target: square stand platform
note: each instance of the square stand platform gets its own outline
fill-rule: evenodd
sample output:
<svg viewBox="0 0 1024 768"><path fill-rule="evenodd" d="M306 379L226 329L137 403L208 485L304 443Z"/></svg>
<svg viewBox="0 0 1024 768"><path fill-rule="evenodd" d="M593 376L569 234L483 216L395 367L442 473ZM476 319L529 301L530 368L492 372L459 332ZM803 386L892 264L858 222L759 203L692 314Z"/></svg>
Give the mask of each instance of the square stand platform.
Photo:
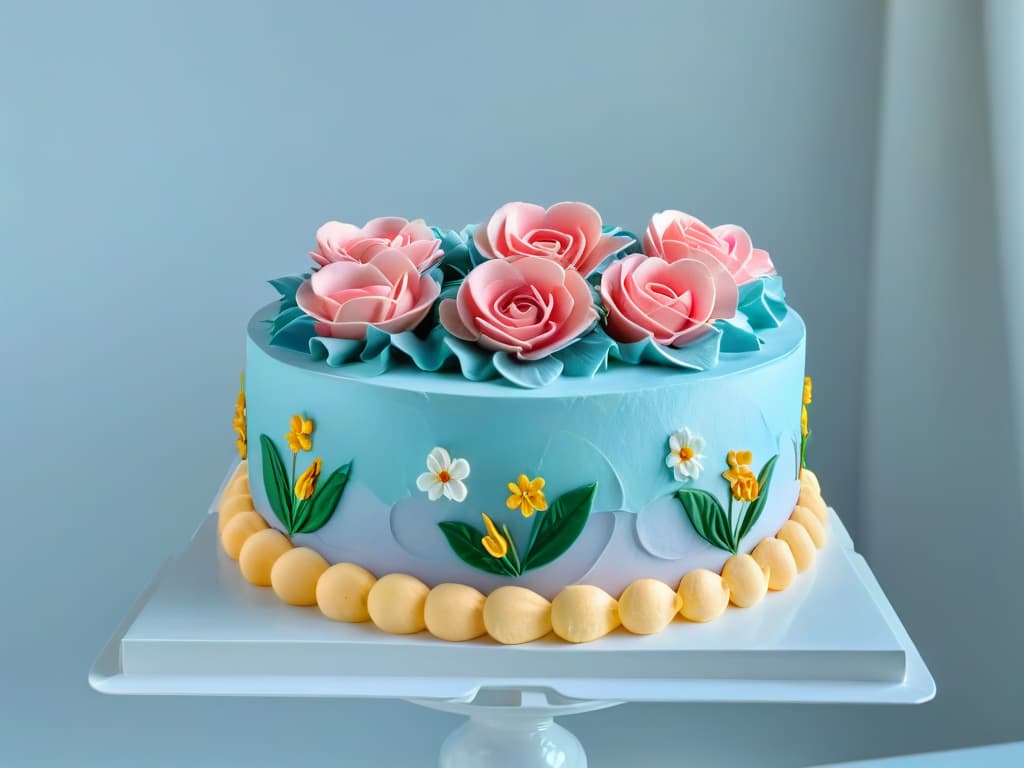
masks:
<svg viewBox="0 0 1024 768"><path fill-rule="evenodd" d="M367 624L339 624L325 619L316 608L294 608L281 603L271 591L250 586L219 547L214 514L199 527L184 552L168 562L140 598L94 664L89 680L97 691L114 694L291 696L398 698L471 717L444 743L439 764L444 768L560 765L566 768L586 767L585 752L572 734L552 722L552 717L594 710L626 702L749 702L922 703L935 696L935 683L887 599L837 517L831 512L830 539L813 567L784 592L771 594L750 610L731 609L710 625L677 622L657 635L638 637L621 629L597 641L577 646L549 638L521 646L503 646L486 638L463 643L445 643L426 634L392 637Z"/></svg>

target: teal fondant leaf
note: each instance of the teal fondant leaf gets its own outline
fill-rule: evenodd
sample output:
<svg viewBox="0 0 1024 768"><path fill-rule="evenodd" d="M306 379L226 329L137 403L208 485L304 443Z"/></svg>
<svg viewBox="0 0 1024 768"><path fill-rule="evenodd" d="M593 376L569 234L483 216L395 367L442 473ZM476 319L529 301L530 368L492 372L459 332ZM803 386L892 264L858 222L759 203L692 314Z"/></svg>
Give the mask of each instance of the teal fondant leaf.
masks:
<svg viewBox="0 0 1024 768"><path fill-rule="evenodd" d="M389 347L391 338L389 334L371 325L367 327L367 333L365 339L364 347L360 354L360 359L367 361L379 357Z"/></svg>
<svg viewBox="0 0 1024 768"><path fill-rule="evenodd" d="M778 453L770 458L762 468L758 476L759 493L757 498L749 504L739 527L736 539L737 548L740 541L744 538L760 517L766 503L775 464L778 458Z"/></svg>
<svg viewBox="0 0 1024 768"><path fill-rule="evenodd" d="M299 504L296 516L295 533L311 533L320 529L330 520L334 513L349 479L352 463L350 462L333 471L324 481L319 482L313 495Z"/></svg>
<svg viewBox="0 0 1024 768"><path fill-rule="evenodd" d="M473 265L470 248L467 241L471 238L472 227L467 227L460 231L451 230L443 231L436 227L431 227L434 234L441 242L441 247L444 255L440 265L445 285L450 281L461 280L472 269Z"/></svg>
<svg viewBox="0 0 1024 768"><path fill-rule="evenodd" d="M290 349L298 352L309 353L309 341L316 335L315 320L295 308L299 314L278 329L272 329L270 345Z"/></svg>
<svg viewBox="0 0 1024 768"><path fill-rule="evenodd" d="M315 336L309 340L309 353L314 360L324 360L328 366L336 367L359 360L359 356L365 344L362 340L344 339L339 339L327 337Z"/></svg>
<svg viewBox="0 0 1024 768"><path fill-rule="evenodd" d="M721 319L715 322L715 327L722 331L722 337L720 347L721 353L740 353L758 351L761 346L761 341L751 327L745 316L738 313L735 317L728 319Z"/></svg>
<svg viewBox="0 0 1024 768"><path fill-rule="evenodd" d="M493 366L501 376L511 383L524 388L536 388L548 385L559 377L563 369L563 363L553 355L537 360L521 360L506 352L495 352L492 358Z"/></svg>
<svg viewBox="0 0 1024 768"><path fill-rule="evenodd" d="M411 332L400 333L391 336L391 346L410 358L418 369L431 372L440 370L453 355L451 350L446 343L446 332L442 326L435 326L424 339Z"/></svg>
<svg viewBox="0 0 1024 768"><path fill-rule="evenodd" d="M266 434L260 436L263 481L268 500L275 515L289 534L293 533L293 515L291 490L286 471L276 447Z"/></svg>
<svg viewBox="0 0 1024 768"><path fill-rule="evenodd" d="M596 327L592 332L582 337L567 347L554 354L563 363L563 375L577 377L593 377L597 373L607 368L609 352L615 343L600 327Z"/></svg>
<svg viewBox="0 0 1024 768"><path fill-rule="evenodd" d="M776 275L756 279L739 287L738 310L747 317L753 329L773 328L778 327L788 312L782 278Z"/></svg>
<svg viewBox="0 0 1024 768"><path fill-rule="evenodd" d="M528 547L522 559L524 572L546 565L558 558L571 547L585 527L591 510L597 487L596 481L565 493L555 499L547 511L534 513L537 517L534 522Z"/></svg>
<svg viewBox="0 0 1024 768"><path fill-rule="evenodd" d="M647 363L678 367L698 371L708 370L718 364L722 330L713 326L707 333L691 343L679 348L670 347L659 344L650 337L637 342L628 343L616 342L609 351L612 357L631 364Z"/></svg>
<svg viewBox="0 0 1024 768"><path fill-rule="evenodd" d="M516 576L508 562L503 559L493 558L484 548L482 542L484 533L470 525L462 522L446 521L437 523L453 551L463 562L472 567L485 572L505 576Z"/></svg>
<svg viewBox="0 0 1024 768"><path fill-rule="evenodd" d="M445 339L445 343L458 358L463 375L471 381L479 381L494 378L497 372L492 360L492 354L474 344L448 335Z"/></svg>
<svg viewBox="0 0 1024 768"><path fill-rule="evenodd" d="M296 307L295 296L299 287L304 281L310 277L310 273L301 274L286 276L270 280L269 283L279 294L281 298L280 303L280 311Z"/></svg>
<svg viewBox="0 0 1024 768"><path fill-rule="evenodd" d="M676 494L695 532L706 541L714 546L729 552L735 553L736 549L726 513L718 499L708 491L690 488L681 488Z"/></svg>

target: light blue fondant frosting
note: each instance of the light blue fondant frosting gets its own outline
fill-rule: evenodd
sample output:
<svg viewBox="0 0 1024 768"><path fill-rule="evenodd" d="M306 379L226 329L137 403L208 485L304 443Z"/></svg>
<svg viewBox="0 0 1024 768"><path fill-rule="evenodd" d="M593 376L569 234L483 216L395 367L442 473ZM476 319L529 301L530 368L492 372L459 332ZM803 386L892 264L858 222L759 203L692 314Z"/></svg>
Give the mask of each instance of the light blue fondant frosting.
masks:
<svg viewBox="0 0 1024 768"><path fill-rule="evenodd" d="M720 568L730 554L699 539L672 494L681 486L665 463L670 433L685 427L705 439L702 475L687 485L727 498L728 484L721 477L729 450L752 450L755 470L775 454L779 456L764 512L739 548L747 552L764 536L774 534L791 512L798 493L797 472L805 335L802 319L782 303L781 285L767 279L744 295L749 321L737 329L724 329L716 365L705 370L667 366L638 366L585 354L561 362L576 369L535 389L518 388L502 378L471 381L458 372L426 372L413 366L380 367L370 359L334 368L313 357L352 356L352 350L326 348L314 355L270 344L271 322L280 310L276 303L256 314L248 328L246 387L249 445L258 445L260 434L267 434L290 463L285 437L292 414L300 413L316 421L312 452L298 457L302 468L319 456L327 468L353 461L349 483L334 516L317 533L296 535L297 543L311 545L333 562L354 561L377 573L408 572L430 584L454 580L486 590L514 582L551 596L568 583L592 583L616 594L635 578L654 577L673 583L694 567ZM591 482L598 486L588 526L567 552L550 564L513 579L476 571L456 557L436 523L459 520L481 528L481 512L507 525L518 542L527 539L532 522L506 507L507 484L522 474L545 477L548 500ZM431 500L415 485L435 445L470 463L466 501ZM250 455L249 469L254 505L270 524L280 527L265 496L260 455ZM432 348L409 341L408 355L421 355L428 369ZM744 334L755 334L759 343L744 342ZM593 377L587 365L606 368Z"/></svg>

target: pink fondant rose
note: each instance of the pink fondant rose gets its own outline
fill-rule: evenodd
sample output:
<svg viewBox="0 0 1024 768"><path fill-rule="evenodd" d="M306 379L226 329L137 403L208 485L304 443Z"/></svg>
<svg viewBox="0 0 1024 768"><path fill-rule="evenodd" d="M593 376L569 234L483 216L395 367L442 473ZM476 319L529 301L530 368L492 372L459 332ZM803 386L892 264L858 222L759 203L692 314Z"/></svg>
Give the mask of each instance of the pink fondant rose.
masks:
<svg viewBox="0 0 1024 768"><path fill-rule="evenodd" d="M603 234L600 214L589 205L578 202L559 203L546 210L542 206L514 201L503 206L494 213L486 224L476 227L473 234L474 243L480 254L489 259L512 259L525 256L536 256L554 261L566 269L572 269L585 276L594 271L607 257L632 243L632 238Z"/></svg>
<svg viewBox="0 0 1024 768"><path fill-rule="evenodd" d="M554 261L541 257L528 256L513 260L496 260L483 263L472 270L459 288L456 298L443 300L439 307L440 320L445 329L455 337L476 343L489 350L513 353L521 360L538 360L569 345L593 326L598 317L589 286L580 273L564 269Z"/></svg>
<svg viewBox="0 0 1024 768"><path fill-rule="evenodd" d="M738 293L736 283L721 262L701 251L696 251L673 262L661 258L635 254L612 263L602 276L601 289L602 302L607 310L607 332L616 340L628 343L650 338L663 345L679 348L697 339L709 331L714 320L733 317L737 311Z"/></svg>
<svg viewBox="0 0 1024 768"><path fill-rule="evenodd" d="M408 221L397 216L371 219L362 227L335 221L326 222L317 231L317 251L309 253L313 260L321 266L336 262L352 261L366 263L378 253L387 248L399 248L415 264L420 272L425 272L436 264L443 256L439 241L432 230L421 220Z"/></svg>
<svg viewBox="0 0 1024 768"><path fill-rule="evenodd" d="M298 306L316 321L315 330L318 335L347 339L364 339L369 325L391 334L412 330L424 319L440 292L440 285L429 276L421 275L416 266L401 249L384 249L364 263L353 261L340 261L327 264L298 287L296 298Z"/></svg>
<svg viewBox="0 0 1024 768"><path fill-rule="evenodd" d="M653 214L644 237L644 253L671 261L686 257L691 251L702 251L713 256L727 268L739 286L763 276L775 275L776 271L767 251L753 248L751 238L743 228L733 225L722 225L712 229L695 217L679 211L669 210Z"/></svg>

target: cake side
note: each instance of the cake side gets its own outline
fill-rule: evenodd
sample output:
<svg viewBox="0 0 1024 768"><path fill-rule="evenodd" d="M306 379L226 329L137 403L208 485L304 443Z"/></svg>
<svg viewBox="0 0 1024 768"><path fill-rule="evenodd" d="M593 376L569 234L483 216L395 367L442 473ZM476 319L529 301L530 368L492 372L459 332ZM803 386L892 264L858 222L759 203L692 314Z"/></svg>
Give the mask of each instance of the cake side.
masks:
<svg viewBox="0 0 1024 768"><path fill-rule="evenodd" d="M730 485L724 477L729 451L751 451L756 467L777 456L761 514L738 548L773 531L790 515L798 493L801 393L804 374L804 326L797 313L790 312L779 328L764 333L764 347L756 352L725 356L715 370L675 376L661 369L621 366L591 380L564 379L543 390L523 390L499 381L470 382L454 375L393 372L363 379L341 369L319 368L293 352L268 345L268 308L250 322L246 375L248 432L254 443L264 434L288 457L285 434L294 413L315 421L311 452L300 451L299 472L316 457L328 468L352 463L348 483L335 511L321 529L294 535L295 542L315 548L331 562L355 561L374 571L410 573L430 585L453 580L487 591L512 582L548 595L582 580L616 592L640 575L672 581L695 566L719 569L731 553L711 545L695 532L675 493L684 486L709 492L729 507ZM524 549L536 520L508 507L509 487L522 475L543 479L545 499L552 500L581 487L596 484L589 519L573 544L551 563L513 576L484 572L465 563L446 540L438 523L452 521L484 528L481 512L509 532L512 545ZM459 501L442 496L434 500L416 485L435 446L468 463L471 473L463 480L466 496ZM682 483L666 462L672 435L684 429L703 440L699 465ZM254 505L268 524L285 530L268 501L262 456L254 456L249 467Z"/></svg>

